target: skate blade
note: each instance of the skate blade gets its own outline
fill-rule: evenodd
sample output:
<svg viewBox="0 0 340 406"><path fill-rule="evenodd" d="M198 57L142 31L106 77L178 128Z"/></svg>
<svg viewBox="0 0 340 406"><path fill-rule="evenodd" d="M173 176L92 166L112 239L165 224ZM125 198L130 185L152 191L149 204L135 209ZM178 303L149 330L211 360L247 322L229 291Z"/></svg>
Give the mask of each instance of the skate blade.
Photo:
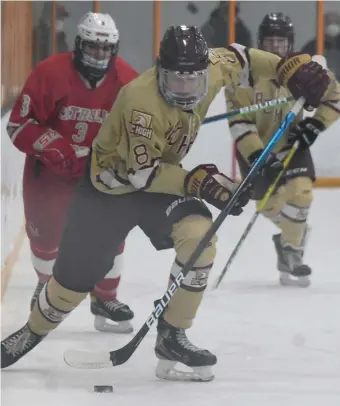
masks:
<svg viewBox="0 0 340 406"><path fill-rule="evenodd" d="M191 371L182 371L175 368L175 365L178 363L175 361L163 360L159 360L155 371L157 378L161 379L173 381L202 382L208 382L214 380L214 375L212 372L212 366L190 367Z"/></svg>
<svg viewBox="0 0 340 406"><path fill-rule="evenodd" d="M94 321L94 328L98 331L106 333L124 334L128 334L133 332L133 327L130 321L125 321L115 322L102 316L101 316L96 315Z"/></svg>
<svg viewBox="0 0 340 406"><path fill-rule="evenodd" d="M280 272L280 283L282 286L286 286L295 287L293 286L306 288L306 287L310 286L310 281L309 276L306 276L296 277L286 272Z"/></svg>

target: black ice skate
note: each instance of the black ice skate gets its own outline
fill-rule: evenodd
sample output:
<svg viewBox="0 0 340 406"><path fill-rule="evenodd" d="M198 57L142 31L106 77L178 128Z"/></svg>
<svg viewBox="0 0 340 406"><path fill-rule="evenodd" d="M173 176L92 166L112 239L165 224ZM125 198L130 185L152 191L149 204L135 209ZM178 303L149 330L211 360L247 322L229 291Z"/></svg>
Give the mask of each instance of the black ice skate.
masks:
<svg viewBox="0 0 340 406"><path fill-rule="evenodd" d="M38 281L38 283L36 287L32 297L31 299L30 306L30 310L32 311L35 304L40 294L40 293L44 287L46 283L44 280L44 282Z"/></svg>
<svg viewBox="0 0 340 406"><path fill-rule="evenodd" d="M213 380L214 376L212 372L212 366L216 364L217 360L216 356L207 350L198 348L189 341L187 337L184 329L174 327L169 324L162 318L160 317L157 328L158 332L155 350L155 354L159 359L156 371L156 376L162 379L182 381L209 381ZM183 371L174 368L177 363L181 363L191 368L191 371Z"/></svg>
<svg viewBox="0 0 340 406"><path fill-rule="evenodd" d="M108 301L98 299L93 295L91 293L91 313L95 316L94 325L95 329L101 332L105 332L118 333L124 334L131 333L133 330L132 323L131 325L130 321L134 316L133 311L125 304L116 299Z"/></svg>
<svg viewBox="0 0 340 406"><path fill-rule="evenodd" d="M1 369L6 368L17 362L20 359L37 345L38 345L45 336L38 335L32 332L27 323L26 325L19 330L12 334L1 342Z"/></svg>
<svg viewBox="0 0 340 406"><path fill-rule="evenodd" d="M281 285L286 286L293 286L308 287L310 283L309 275L312 273L311 268L307 265L303 264L304 249L296 249L290 246L282 246L280 238L281 234L277 234L273 236L273 239L278 257L277 268L280 273L280 281Z"/></svg>

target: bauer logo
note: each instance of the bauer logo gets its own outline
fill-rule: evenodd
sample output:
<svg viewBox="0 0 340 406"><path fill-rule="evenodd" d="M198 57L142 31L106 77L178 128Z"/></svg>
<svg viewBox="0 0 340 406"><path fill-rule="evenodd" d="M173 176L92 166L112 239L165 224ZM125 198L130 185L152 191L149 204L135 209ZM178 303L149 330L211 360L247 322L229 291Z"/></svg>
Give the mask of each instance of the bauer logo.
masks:
<svg viewBox="0 0 340 406"><path fill-rule="evenodd" d="M131 133L138 136L141 136L146 138L151 139L153 132L151 126L152 120L152 116L146 113L135 110L132 111L131 124Z"/></svg>
<svg viewBox="0 0 340 406"><path fill-rule="evenodd" d="M181 271L176 277L174 281L170 286L161 300L159 300L154 310L149 317L146 322L147 325L149 329L150 329L153 323L161 316L168 304L171 298L179 287L180 287L181 283L184 279L184 275Z"/></svg>
<svg viewBox="0 0 340 406"><path fill-rule="evenodd" d="M177 199L171 203L166 210L166 215L169 216L171 216L170 215L176 207L182 203L185 203L194 200L198 200L194 197L188 196L190 197L185 197Z"/></svg>

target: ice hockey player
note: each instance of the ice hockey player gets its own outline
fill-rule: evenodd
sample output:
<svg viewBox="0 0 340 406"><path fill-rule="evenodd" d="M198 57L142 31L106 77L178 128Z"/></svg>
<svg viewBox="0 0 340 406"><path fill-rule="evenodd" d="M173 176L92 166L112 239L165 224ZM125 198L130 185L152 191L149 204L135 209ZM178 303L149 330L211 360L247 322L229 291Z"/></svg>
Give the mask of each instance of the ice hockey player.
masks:
<svg viewBox="0 0 340 406"><path fill-rule="evenodd" d="M95 139L87 173L81 180L74 200L71 205L52 277L42 292L29 317L28 323L2 342L2 368L6 367L16 362L32 349L70 313L105 274L113 259L112 244L118 247L132 228L138 225L157 249L175 248L176 257L170 271L170 284L176 276L212 223L211 214L203 200L219 209L225 207L236 185L212 164L202 164L189 171L179 165L195 141L200 124L205 118L209 106L222 86L250 86L262 76L282 81L296 97L304 96L310 105L317 106L330 83L327 71L312 61L309 55L295 56L293 62L289 59L282 60L276 55L234 44L229 47L209 51L205 40L197 27L171 26L167 30L160 44L160 54L155 66L122 89L108 117ZM215 256L215 236L202 252L180 287L171 299L164 315L159 319L155 352L159 360L155 375L164 379L208 381L214 378L212 367L218 362L215 355L192 344L186 336L186 329L190 328L202 299ZM239 216L249 199L250 189L246 187L230 214ZM178 362L192 368L191 372L182 373L174 368Z"/></svg>
<svg viewBox="0 0 340 406"><path fill-rule="evenodd" d="M31 302L32 309L41 289L50 278L57 253L67 209L72 198L77 181L83 175L91 144L110 109L120 89L129 82L138 76L134 69L118 56L119 34L114 21L109 15L89 12L80 20L73 52L57 54L49 57L37 65L27 80L11 114L7 129L14 146L26 154L23 182L23 195L27 234L30 241L32 263L38 277L38 283ZM131 332L133 313L128 306L118 301L116 295L121 273L124 242L118 247L113 244L112 249L117 256L114 264L108 268L104 279L98 282L91 291L91 311L95 318L95 328L101 331Z"/></svg>
<svg viewBox="0 0 340 406"><path fill-rule="evenodd" d="M301 112L276 148L268 161L267 166L257 177L253 183L255 190L255 200L260 201L269 187L274 181L281 169L280 160L287 154L295 140L299 140L301 146L293 158L280 186L269 200L262 213L281 229L281 234L274 235L273 239L277 255L277 267L280 274L280 281L282 285L296 285L306 287L310 284L309 276L311 272L311 268L303 262L308 229L307 222L309 212L312 201L312 186L315 179L315 172L312 158L309 148L321 132L339 118L340 110L340 88L333 78L333 84L323 98L313 117L304 118ZM291 105L280 105L275 109L253 113L239 119L230 120L230 130L237 147L237 156L241 171L243 175L248 171L250 165L255 161L290 109ZM285 57L293 51L294 41L294 29L290 18L280 13L272 13L265 16L258 30L258 48ZM259 80L252 89L242 89L238 88L235 92L226 90L228 109L232 110L255 103L259 103L281 97L286 97L291 94L275 80L271 81Z"/></svg>

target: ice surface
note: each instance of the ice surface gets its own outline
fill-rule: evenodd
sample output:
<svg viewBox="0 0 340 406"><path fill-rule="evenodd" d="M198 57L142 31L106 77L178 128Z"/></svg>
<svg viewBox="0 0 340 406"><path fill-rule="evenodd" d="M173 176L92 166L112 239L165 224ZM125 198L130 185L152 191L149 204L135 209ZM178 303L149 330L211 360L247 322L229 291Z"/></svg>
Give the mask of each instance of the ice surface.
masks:
<svg viewBox="0 0 340 406"><path fill-rule="evenodd" d="M15 365L2 372L2 406L124 406L207 405L218 406L340 406L340 275L339 254L340 232L340 190L317 190L310 220L312 231L305 261L313 267L312 285L308 289L279 287L277 280L276 260L271 237L276 228L260 217L217 291L208 290L194 325L188 335L195 344L206 347L217 354L216 379L209 383L177 383L158 380L153 373L156 361L153 351L156 332L154 327L132 358L125 365L115 368L97 371L74 370L64 364L62 356L64 350L70 348L87 349L115 349L126 343L130 336L115 336L94 331L88 299L54 332L35 349ZM137 330L151 311L154 300L162 295L166 285L173 252L156 252L137 228L128 237L125 258L126 267L120 290L120 299L129 304L136 313L134 325ZM23 325L28 317L30 297L35 285L35 275L31 268L27 240L19 261L15 269L2 306L2 338ZM210 281L214 282L254 211L253 205L249 205L244 215L238 218L228 218L219 232L218 254ZM93 393L93 385L114 385L113 394Z"/></svg>

